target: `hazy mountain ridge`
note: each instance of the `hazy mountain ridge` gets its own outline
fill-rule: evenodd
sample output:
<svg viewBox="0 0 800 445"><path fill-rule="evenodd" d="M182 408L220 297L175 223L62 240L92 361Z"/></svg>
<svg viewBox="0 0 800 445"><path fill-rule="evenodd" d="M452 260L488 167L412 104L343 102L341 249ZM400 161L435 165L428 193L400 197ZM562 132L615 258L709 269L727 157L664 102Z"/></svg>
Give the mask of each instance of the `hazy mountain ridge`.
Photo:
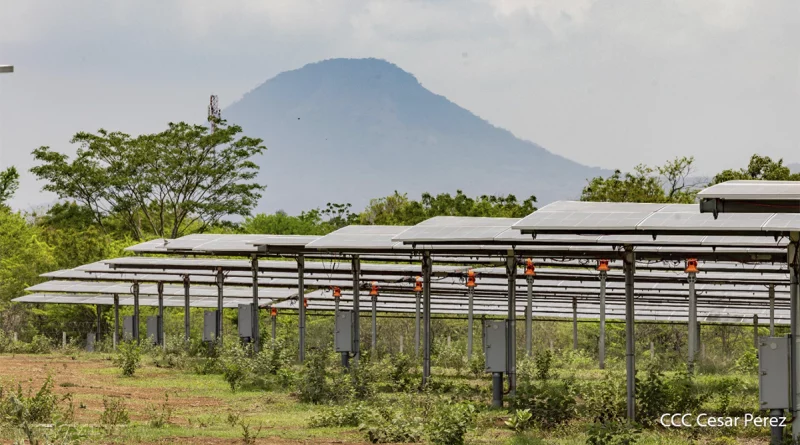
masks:
<svg viewBox="0 0 800 445"><path fill-rule="evenodd" d="M371 199L389 194L396 190L417 198L424 191L435 193L463 190L469 194L515 194L520 198L535 194L541 203L578 197L588 178L610 172L584 166L552 153L533 143L518 139L508 131L493 125L448 100L425 89L414 76L385 61L374 59L333 59L307 65L299 69L282 73L253 90L222 112L225 119L243 126L246 134L263 138L268 150L259 162L262 167L262 181L268 186L258 210L268 212L283 209L292 213L333 202L350 202L358 210Z"/></svg>

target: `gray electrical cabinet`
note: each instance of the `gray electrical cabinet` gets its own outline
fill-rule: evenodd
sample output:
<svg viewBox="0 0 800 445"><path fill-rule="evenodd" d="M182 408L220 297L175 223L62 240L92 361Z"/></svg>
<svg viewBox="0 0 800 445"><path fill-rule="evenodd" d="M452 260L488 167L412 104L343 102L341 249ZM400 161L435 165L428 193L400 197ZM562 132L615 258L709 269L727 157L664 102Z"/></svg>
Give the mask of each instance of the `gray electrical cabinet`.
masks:
<svg viewBox="0 0 800 445"><path fill-rule="evenodd" d="M134 335L134 316L125 316L123 320L123 337L122 337L124 341L129 341L133 339Z"/></svg>
<svg viewBox="0 0 800 445"><path fill-rule="evenodd" d="M161 343L161 338L159 330L159 316L148 316L146 321L147 335L148 340L153 344L157 345Z"/></svg>
<svg viewBox="0 0 800 445"><path fill-rule="evenodd" d="M502 320L487 320L484 324L483 335L485 359L485 372L494 373L503 373L507 371L506 336L506 321Z"/></svg>
<svg viewBox="0 0 800 445"><path fill-rule="evenodd" d="M204 311L203 339L203 341L210 342L216 340L216 331L217 315L217 311Z"/></svg>
<svg viewBox="0 0 800 445"><path fill-rule="evenodd" d="M354 339L353 332L354 328L353 323L353 312L349 310L340 310L336 316L335 323L335 352L353 352L353 343Z"/></svg>
<svg viewBox="0 0 800 445"><path fill-rule="evenodd" d="M790 341L788 337L761 337L759 341L759 404L761 410L786 409L790 407L789 387L790 371Z"/></svg>
<svg viewBox="0 0 800 445"><path fill-rule="evenodd" d="M94 352L95 348L95 333L88 333L87 336L86 344L86 348L87 352Z"/></svg>
<svg viewBox="0 0 800 445"><path fill-rule="evenodd" d="M240 338L253 338L253 303L248 304L240 304L238 307L238 330Z"/></svg>

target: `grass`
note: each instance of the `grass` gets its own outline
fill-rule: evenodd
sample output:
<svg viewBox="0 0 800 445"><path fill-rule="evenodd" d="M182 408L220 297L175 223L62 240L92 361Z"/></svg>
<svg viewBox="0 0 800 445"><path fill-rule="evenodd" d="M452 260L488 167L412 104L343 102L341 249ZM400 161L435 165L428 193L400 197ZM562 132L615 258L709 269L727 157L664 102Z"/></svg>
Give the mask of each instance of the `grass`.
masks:
<svg viewBox="0 0 800 445"><path fill-rule="evenodd" d="M290 387L275 392L244 390L233 392L220 375L201 375L188 371L158 368L145 359L133 377L123 377L106 354L80 354L73 356L50 354L46 355L0 355L0 384L6 387L13 381L37 389L48 374L53 375L55 392L61 395L69 393L73 395L77 422L90 431L89 441L108 443L162 443L167 442L190 443L241 443L243 439L243 424L258 432L258 443L365 443L363 435L355 428L310 428L307 423L311 417L322 412L323 407L298 402ZM588 424L575 422L551 431L533 431L517 436L502 424L506 411L481 411L477 427L468 433L467 442L473 444L555 444L559 445L586 444ZM688 430L666 430L662 428L644 431L637 443L674 445L732 443L767 444L767 435L763 429L746 429L705 431L694 440ZM102 436L96 427L103 409L103 398L110 396L123 397L132 423L119 429L114 436ZM744 399L735 401L736 406L755 406L757 395L757 377L737 374L732 377L739 385ZM578 367L574 369L553 370L558 377L572 376L579 381L598 381L620 371L615 369L607 371ZM149 426L150 409L160 407L164 402L166 393L173 411L168 423L160 428ZM486 385L486 378L458 377L448 370L446 378L476 385ZM700 375L697 380L702 386L711 388L719 384L721 377L712 375ZM16 438L7 430L0 430L0 443ZM706 403L710 410L718 402L713 396ZM723 438L726 434L738 436L735 442ZM384 395L381 399L391 404L391 395Z"/></svg>

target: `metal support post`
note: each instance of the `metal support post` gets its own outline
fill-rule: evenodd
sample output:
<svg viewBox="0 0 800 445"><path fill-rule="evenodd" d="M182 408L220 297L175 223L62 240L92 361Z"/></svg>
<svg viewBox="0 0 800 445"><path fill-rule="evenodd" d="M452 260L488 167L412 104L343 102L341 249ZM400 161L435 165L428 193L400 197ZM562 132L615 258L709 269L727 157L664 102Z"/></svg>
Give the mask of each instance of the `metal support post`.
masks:
<svg viewBox="0 0 800 445"><path fill-rule="evenodd" d="M506 336L507 357L507 369L509 388L509 396L514 399L516 392L516 290L517 262L516 257L512 254L507 255L506 268L508 283L507 291L508 297L508 311L507 316L508 318Z"/></svg>
<svg viewBox="0 0 800 445"><path fill-rule="evenodd" d="M372 302L371 313L371 353L373 354L373 358L376 352L377 346L377 295L371 295Z"/></svg>
<svg viewBox="0 0 800 445"><path fill-rule="evenodd" d="M800 406L800 391L798 391L798 373L800 370L797 344L798 338L798 322L800 322L800 305L797 300L800 295L800 260L799 256L800 233L796 232L790 232L790 243L787 250L787 260L789 268L790 280L790 353L790 401L792 418L796 420ZM792 427L792 443L797 443L800 439L800 428Z"/></svg>
<svg viewBox="0 0 800 445"><path fill-rule="evenodd" d="M635 263L635 254L630 246L625 246L624 261L625 283L626 337L626 368L627 390L627 417L629 422L635 422L635 350L634 285Z"/></svg>
<svg viewBox="0 0 800 445"><path fill-rule="evenodd" d="M157 340L157 344L161 345L163 349L166 349L166 345L164 331L164 312L163 289L163 282L159 281L157 285L158 295L158 307Z"/></svg>
<svg viewBox="0 0 800 445"><path fill-rule="evenodd" d="M759 322L758 315L754 313L753 320L753 340L754 348L758 350L758 336L759 338L758 332Z"/></svg>
<svg viewBox="0 0 800 445"><path fill-rule="evenodd" d="M693 374L696 356L697 338L697 310L695 286L696 280L696 273L690 271L687 278L689 289L689 299L688 303L689 307L688 320L688 371Z"/></svg>
<svg viewBox="0 0 800 445"><path fill-rule="evenodd" d="M273 343L274 343L276 339L277 319L277 315L271 315L271 338Z"/></svg>
<svg viewBox="0 0 800 445"><path fill-rule="evenodd" d="M431 294L431 257L429 251L424 251L422 258L423 288L423 325L424 329L423 366L423 375L422 386L426 386L429 381L431 374Z"/></svg>
<svg viewBox="0 0 800 445"><path fill-rule="evenodd" d="M473 325L474 295L474 287L468 287L468 316L467 349L467 356L468 362L471 362L473 349Z"/></svg>
<svg viewBox="0 0 800 445"><path fill-rule="evenodd" d="M113 343L113 347L116 351L119 341L119 298L118 294L113 294L114 314L114 322Z"/></svg>
<svg viewBox="0 0 800 445"><path fill-rule="evenodd" d="M421 292L416 292L415 295L416 299L415 314L415 332L414 337L415 357L419 359L420 353L420 329L421 301Z"/></svg>
<svg viewBox="0 0 800 445"><path fill-rule="evenodd" d="M600 319L599 324L599 341L598 345L599 355L599 369L605 369L605 351L606 329L606 313L605 309L606 285L607 271L601 271L600 276L599 311L600 311L599 315Z"/></svg>
<svg viewBox="0 0 800 445"><path fill-rule="evenodd" d="M101 335L101 330L102 310L102 306L100 305L96 305L97 324L96 329L96 338L99 342Z"/></svg>
<svg viewBox="0 0 800 445"><path fill-rule="evenodd" d="M783 436L783 426L772 426L771 429L771 436L770 445L781 445L784 443ZM784 411L780 409L774 409L769 412L770 417L777 418L784 417ZM779 419L777 422L778 425L781 423Z"/></svg>
<svg viewBox="0 0 800 445"><path fill-rule="evenodd" d="M190 339L190 283L189 274L183 276L184 296L184 340L188 343Z"/></svg>
<svg viewBox="0 0 800 445"><path fill-rule="evenodd" d="M770 284L769 287L770 321L769 328L770 336L775 336L775 288L774 284Z"/></svg>
<svg viewBox="0 0 800 445"><path fill-rule="evenodd" d="M353 255L352 260L353 297L353 301L352 305L353 309L353 352L352 356L355 364L357 366L360 356L360 274L360 257L357 255Z"/></svg>
<svg viewBox="0 0 800 445"><path fill-rule="evenodd" d="M492 399L492 408L503 408L503 373L499 373L495 372L497 373L492 373L492 390L493 394Z"/></svg>
<svg viewBox="0 0 800 445"><path fill-rule="evenodd" d="M305 291L304 284L304 256L300 254L296 257L297 267L298 291L298 315L299 319L298 323L299 327L299 362L303 364L305 357L305 345L306 323Z"/></svg>
<svg viewBox="0 0 800 445"><path fill-rule="evenodd" d="M573 296L572 300L573 318L573 350L578 350L578 327L577 304L577 297Z"/></svg>
<svg viewBox="0 0 800 445"><path fill-rule="evenodd" d="M260 322L259 299L258 265L259 261L257 256L253 255L251 259L252 285L252 297L253 301L252 303L253 307L252 314L253 318L252 323L252 328L251 339L254 352L259 352L261 347L260 334Z"/></svg>
<svg viewBox="0 0 800 445"><path fill-rule="evenodd" d="M138 281L134 281L133 286L134 307L133 324L133 335L134 339L137 343L140 343L139 332L139 285Z"/></svg>
<svg viewBox="0 0 800 445"><path fill-rule="evenodd" d="M215 328L215 340L221 347L223 340L223 310L224 306L223 301L223 290L224 280L223 269L219 267L216 274L216 282L218 294L217 303L216 325Z"/></svg>
<svg viewBox="0 0 800 445"><path fill-rule="evenodd" d="M529 358L532 357L532 327L533 305L533 286L534 280L533 276L527 276L527 297L525 326L526 336L526 353Z"/></svg>

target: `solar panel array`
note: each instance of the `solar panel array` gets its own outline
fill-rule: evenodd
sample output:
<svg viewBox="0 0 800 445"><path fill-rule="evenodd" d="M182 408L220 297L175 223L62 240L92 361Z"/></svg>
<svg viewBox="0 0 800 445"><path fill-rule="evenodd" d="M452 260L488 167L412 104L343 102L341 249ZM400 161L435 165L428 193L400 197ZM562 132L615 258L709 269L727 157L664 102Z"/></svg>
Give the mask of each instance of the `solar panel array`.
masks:
<svg viewBox="0 0 800 445"><path fill-rule="evenodd" d="M800 182L794 181L772 181L750 180L736 180L713 185L699 192L698 197L702 199L725 199L738 200L742 199L753 200L800 200Z"/></svg>

